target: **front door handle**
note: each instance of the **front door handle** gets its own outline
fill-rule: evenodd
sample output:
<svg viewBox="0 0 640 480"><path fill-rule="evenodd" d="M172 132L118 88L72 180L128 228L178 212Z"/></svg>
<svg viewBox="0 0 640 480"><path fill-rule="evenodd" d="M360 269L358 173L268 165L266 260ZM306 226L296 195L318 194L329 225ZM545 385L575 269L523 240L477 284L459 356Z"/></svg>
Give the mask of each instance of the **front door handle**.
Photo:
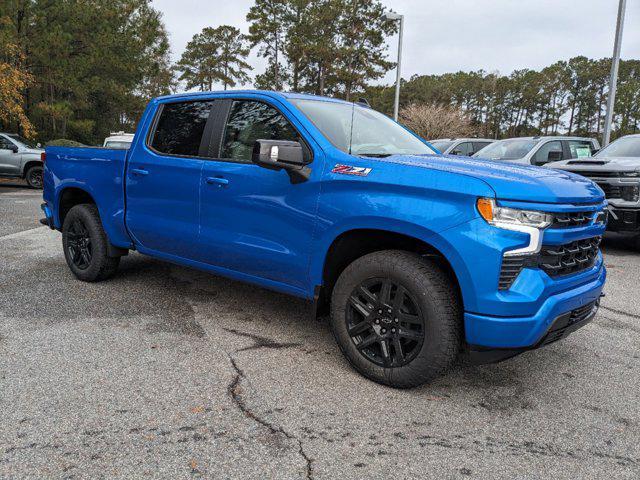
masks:
<svg viewBox="0 0 640 480"><path fill-rule="evenodd" d="M223 187L227 186L230 182L226 179L221 177L207 177L206 179L206 183L212 185L218 185L219 187Z"/></svg>
<svg viewBox="0 0 640 480"><path fill-rule="evenodd" d="M148 175L149 172L147 170L135 168L132 168L131 171L132 174L140 176Z"/></svg>

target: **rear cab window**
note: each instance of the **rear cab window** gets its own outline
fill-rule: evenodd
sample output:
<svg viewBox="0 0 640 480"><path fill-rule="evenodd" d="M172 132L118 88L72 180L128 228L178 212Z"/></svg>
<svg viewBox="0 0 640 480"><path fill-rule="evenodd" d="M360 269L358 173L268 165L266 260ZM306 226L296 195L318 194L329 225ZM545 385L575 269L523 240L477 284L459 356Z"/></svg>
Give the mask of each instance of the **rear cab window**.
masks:
<svg viewBox="0 0 640 480"><path fill-rule="evenodd" d="M206 156L207 147L204 137L205 128L214 104L214 100L179 102L161 105L161 111L157 120L153 136L149 145L156 153L181 156Z"/></svg>

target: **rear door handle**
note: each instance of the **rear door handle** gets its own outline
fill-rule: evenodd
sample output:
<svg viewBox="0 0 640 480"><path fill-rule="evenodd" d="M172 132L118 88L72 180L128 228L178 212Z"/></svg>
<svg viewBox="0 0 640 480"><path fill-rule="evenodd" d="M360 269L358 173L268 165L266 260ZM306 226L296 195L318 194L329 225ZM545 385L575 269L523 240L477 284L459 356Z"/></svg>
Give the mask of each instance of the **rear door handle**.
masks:
<svg viewBox="0 0 640 480"><path fill-rule="evenodd" d="M148 175L149 173L147 170L135 168L132 168L131 171L132 174L141 176Z"/></svg>
<svg viewBox="0 0 640 480"><path fill-rule="evenodd" d="M227 179L221 177L207 177L206 179L206 183L212 185L217 185L220 187L228 186L229 182Z"/></svg>

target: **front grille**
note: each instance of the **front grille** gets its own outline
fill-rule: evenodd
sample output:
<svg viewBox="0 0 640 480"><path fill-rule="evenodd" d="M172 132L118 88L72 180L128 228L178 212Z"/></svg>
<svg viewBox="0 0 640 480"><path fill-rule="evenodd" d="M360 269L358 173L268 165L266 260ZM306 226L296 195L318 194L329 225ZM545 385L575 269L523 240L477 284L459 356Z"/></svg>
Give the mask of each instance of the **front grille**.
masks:
<svg viewBox="0 0 640 480"><path fill-rule="evenodd" d="M512 257L504 257L500 274L499 283L499 290L508 290L522 270L527 264L527 257L519 256Z"/></svg>
<svg viewBox="0 0 640 480"><path fill-rule="evenodd" d="M552 325L547 333L540 342L540 346L549 344L559 340L586 324L594 315L598 307L598 301L589 303L557 318Z"/></svg>
<svg viewBox="0 0 640 480"><path fill-rule="evenodd" d="M579 273L590 268L595 264L598 254L601 237L594 237L589 239L576 241L564 245L554 246L545 245L537 255L510 256L503 257L498 286L499 290L508 290L524 268L539 268L546 272L552 278Z"/></svg>
<svg viewBox="0 0 640 480"><path fill-rule="evenodd" d="M574 274L587 269L593 266L596 260L598 254L601 237L595 237L593 238L576 241L560 246L543 246L539 256L539 267L552 277Z"/></svg>
<svg viewBox="0 0 640 480"><path fill-rule="evenodd" d="M598 185L604 192L606 198L622 198L622 191L621 186L614 185L603 183L598 183Z"/></svg>
<svg viewBox="0 0 640 480"><path fill-rule="evenodd" d="M603 171L573 171L571 172L589 178L616 178L620 176L619 172Z"/></svg>
<svg viewBox="0 0 640 480"><path fill-rule="evenodd" d="M594 216L594 212L593 211L589 212L572 212L554 213L554 220L551 228L569 228L588 225L592 222Z"/></svg>

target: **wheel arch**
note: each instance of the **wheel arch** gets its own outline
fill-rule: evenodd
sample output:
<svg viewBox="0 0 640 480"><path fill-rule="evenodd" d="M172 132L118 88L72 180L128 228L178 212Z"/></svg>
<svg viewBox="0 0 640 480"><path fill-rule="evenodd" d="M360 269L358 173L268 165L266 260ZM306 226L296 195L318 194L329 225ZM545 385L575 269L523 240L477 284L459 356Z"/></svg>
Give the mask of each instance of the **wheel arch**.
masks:
<svg viewBox="0 0 640 480"><path fill-rule="evenodd" d="M342 231L329 242L319 263L312 274L316 285L314 295L317 313L321 315L327 313L332 290L340 274L350 263L367 254L383 250L401 250L413 252L432 259L448 274L464 307L464 296L463 285L468 274L466 267L453 248L441 237L429 231L407 233L406 230L402 231L369 226L347 229Z"/></svg>
<svg viewBox="0 0 640 480"><path fill-rule="evenodd" d="M74 206L82 204L92 204L97 205L96 201L89 192L81 188L73 186L69 186L60 190L58 194L57 207L56 209L58 218L57 217L58 224L61 230L64 223L65 218L68 213Z"/></svg>
<svg viewBox="0 0 640 480"><path fill-rule="evenodd" d="M43 165L41 161L37 160L28 160L24 165L22 171L22 179L26 178L27 173L29 169L35 166L38 166L43 167Z"/></svg>

